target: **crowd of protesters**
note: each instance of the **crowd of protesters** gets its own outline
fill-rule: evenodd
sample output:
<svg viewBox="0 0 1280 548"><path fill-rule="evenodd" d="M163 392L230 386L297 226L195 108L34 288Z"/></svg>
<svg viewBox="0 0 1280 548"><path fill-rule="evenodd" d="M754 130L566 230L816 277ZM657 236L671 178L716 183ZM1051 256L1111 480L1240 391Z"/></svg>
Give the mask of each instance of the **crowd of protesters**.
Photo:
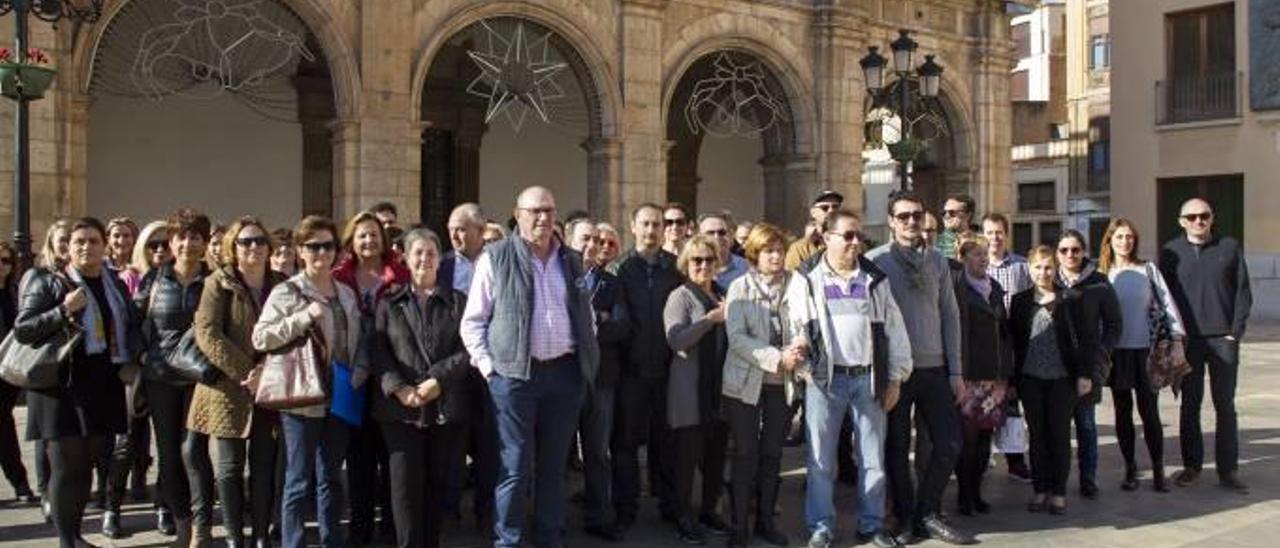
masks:
<svg viewBox="0 0 1280 548"><path fill-rule="evenodd" d="M1075 432L1079 495L1099 497L1096 409L1104 387L1111 388L1126 492L1140 488L1133 409L1136 402L1156 493L1195 483L1205 463L1199 420L1207 371L1216 415L1215 465L1220 486L1242 493L1234 396L1251 295L1241 243L1214 233L1211 204L1194 198L1181 205L1182 233L1144 260L1133 222L1113 219L1092 261L1085 236L1072 230L1019 256L1010 249L1010 221L996 212L977 218L971 197L949 196L937 218L910 192L889 198L887 241L876 246L838 192L822 191L811 201L811 220L797 240L770 223L737 222L727 211L695 214L680 204L642 204L620 221L561 214L550 190L531 186L519 194L507 226L488 219L477 204L461 204L447 217L445 238L424 226L400 227L394 205L380 203L343 223L314 215L274 231L252 216L219 225L188 207L141 226L129 218L58 220L48 230L34 264L22 272L14 246L0 242L0 335L34 347L73 331L53 386L27 387L27 440L35 443L36 486L30 486L12 413L22 389L0 381L0 463L21 504L39 504L64 548L87 546L81 527L88 504L101 508L101 534L122 539L121 506L126 497L153 503L156 529L182 547L212 547L216 507L228 547L305 546L307 520L315 519L323 547L364 545L384 536L402 547L439 547L446 517L461 517L466 488L476 527L499 547L562 547L570 498L581 500L585 532L598 542L620 542L640 518L645 484L676 539L695 546L720 538L731 547L746 547L753 537L782 547L790 541L776 520L779 496L783 447L802 444L807 457L803 514L809 547L829 548L844 515L861 542L895 547L931 538L954 544L975 544L976 535L944 512L943 492L956 476L956 514L989 513L981 488L995 446L1004 455L1010 477L1031 483L1026 511L1065 514ZM270 358L312 347L320 397L287 406L269 398L281 382ZM1166 477L1158 399L1163 388L1181 390L1181 470ZM836 508L836 482L856 484L856 506ZM584 473L582 493L565 492L571 462ZM159 477L149 493L146 477L154 460Z"/></svg>

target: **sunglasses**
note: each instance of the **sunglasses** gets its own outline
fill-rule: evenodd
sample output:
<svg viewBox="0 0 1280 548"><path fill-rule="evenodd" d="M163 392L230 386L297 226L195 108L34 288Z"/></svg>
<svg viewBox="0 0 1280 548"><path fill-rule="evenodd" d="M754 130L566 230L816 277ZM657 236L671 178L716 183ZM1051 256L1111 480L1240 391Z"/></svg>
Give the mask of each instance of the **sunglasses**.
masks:
<svg viewBox="0 0 1280 548"><path fill-rule="evenodd" d="M1195 213L1185 214L1180 217L1189 222L1193 222L1200 221L1207 222L1212 219L1212 212L1206 212L1202 213Z"/></svg>
<svg viewBox="0 0 1280 548"><path fill-rule="evenodd" d="M710 265L715 265L719 260L715 257L700 256L698 257L690 257L689 260L690 264L697 266Z"/></svg>
<svg viewBox="0 0 1280 548"><path fill-rule="evenodd" d="M269 244L269 238L264 236L260 236L258 237L244 237L236 238L235 242L238 246L246 248L261 247L267 247Z"/></svg>
<svg viewBox="0 0 1280 548"><path fill-rule="evenodd" d="M146 249L152 252L160 252L165 250L169 247L167 241L161 240L154 241L150 241L145 244Z"/></svg>
<svg viewBox="0 0 1280 548"><path fill-rule="evenodd" d="M829 202L819 203L812 206L825 212L829 212L834 210L838 208L839 204L832 203Z"/></svg>
<svg viewBox="0 0 1280 548"><path fill-rule="evenodd" d="M674 219L670 218L664 218L663 221L665 226L673 226L682 225L686 223L688 219L682 218L678 218Z"/></svg>
<svg viewBox="0 0 1280 548"><path fill-rule="evenodd" d="M943 216L949 218L953 217L957 217L967 213L967 211L963 209L944 209Z"/></svg>
<svg viewBox="0 0 1280 548"><path fill-rule="evenodd" d="M724 237L728 235L728 231L724 229L717 230L708 230L703 232L704 235L709 236L720 237Z"/></svg>
<svg viewBox="0 0 1280 548"><path fill-rule="evenodd" d="M1057 250L1060 255L1075 255L1083 253L1083 249L1079 247L1061 247Z"/></svg>
<svg viewBox="0 0 1280 548"><path fill-rule="evenodd" d="M829 231L828 234L838 235L842 238L847 242L860 241L863 239L863 234L859 231L853 230L842 232Z"/></svg>
<svg viewBox="0 0 1280 548"><path fill-rule="evenodd" d="M308 242L301 244L301 247L312 253L320 253L324 252L331 253L336 250L336 243L333 241L325 241L323 242Z"/></svg>
<svg viewBox="0 0 1280 548"><path fill-rule="evenodd" d="M920 221L924 219L925 212L921 210L917 211L899 212L892 216L900 222L906 222L910 220Z"/></svg>
<svg viewBox="0 0 1280 548"><path fill-rule="evenodd" d="M0 257L0 264L11 266L13 265L15 261L12 257Z"/></svg>

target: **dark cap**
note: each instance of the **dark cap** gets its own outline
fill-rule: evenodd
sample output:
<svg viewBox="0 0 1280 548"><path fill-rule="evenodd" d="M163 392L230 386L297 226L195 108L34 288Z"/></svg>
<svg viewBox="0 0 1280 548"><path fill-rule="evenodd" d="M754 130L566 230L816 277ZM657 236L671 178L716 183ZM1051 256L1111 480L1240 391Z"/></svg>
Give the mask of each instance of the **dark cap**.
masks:
<svg viewBox="0 0 1280 548"><path fill-rule="evenodd" d="M844 199L841 193L828 189L827 189L819 192L812 201L810 205L815 205L822 202L828 202L832 201L842 203Z"/></svg>

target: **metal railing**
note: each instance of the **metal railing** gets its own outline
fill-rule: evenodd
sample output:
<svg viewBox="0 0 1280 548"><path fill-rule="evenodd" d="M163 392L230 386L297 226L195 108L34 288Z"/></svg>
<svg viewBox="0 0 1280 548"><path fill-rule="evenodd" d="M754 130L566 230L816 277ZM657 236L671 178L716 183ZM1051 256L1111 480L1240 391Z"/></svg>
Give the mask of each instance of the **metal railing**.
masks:
<svg viewBox="0 0 1280 548"><path fill-rule="evenodd" d="M1155 85L1156 125L1162 125L1232 118L1240 117L1240 94L1242 87L1243 74L1239 72L1222 72L1220 73L1158 81Z"/></svg>

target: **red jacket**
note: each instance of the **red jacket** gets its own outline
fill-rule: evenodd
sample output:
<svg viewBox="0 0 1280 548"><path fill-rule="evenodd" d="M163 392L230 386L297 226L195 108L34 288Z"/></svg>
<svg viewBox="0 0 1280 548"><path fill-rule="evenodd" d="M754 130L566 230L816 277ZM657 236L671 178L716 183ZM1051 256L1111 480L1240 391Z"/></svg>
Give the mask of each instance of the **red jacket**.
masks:
<svg viewBox="0 0 1280 548"><path fill-rule="evenodd" d="M348 257L334 269L333 276L335 280L349 287L356 293L362 312L370 314L375 312L377 302L381 300L388 290L396 286L410 283L410 273L397 252L392 251L384 255L384 264L381 278L383 283L379 288L372 303L366 303L361 294L356 277L358 258L354 257Z"/></svg>

